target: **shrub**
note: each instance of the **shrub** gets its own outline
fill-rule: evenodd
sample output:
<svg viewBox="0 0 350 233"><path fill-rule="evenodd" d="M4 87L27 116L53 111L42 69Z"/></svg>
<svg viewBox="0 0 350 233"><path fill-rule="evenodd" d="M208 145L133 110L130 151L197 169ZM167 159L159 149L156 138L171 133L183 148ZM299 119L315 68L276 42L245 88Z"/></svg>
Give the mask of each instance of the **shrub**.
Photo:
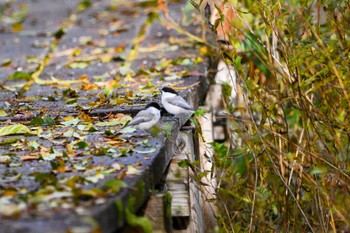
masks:
<svg viewBox="0 0 350 233"><path fill-rule="evenodd" d="M219 50L227 65L234 67L239 76L238 85L242 90L239 102L225 98L229 118L228 121L231 138L229 145L214 143L215 158L214 162L219 176L217 197L219 208L218 219L221 232L263 232L267 231L290 232L334 232L350 230L350 181L350 146L349 142L350 136L350 53L350 3L344 0L339 1L273 0L244 0L240 1L225 1L225 6L230 8L235 14L227 21L222 7L217 6L218 16L212 26L215 31L229 21L229 30L222 30L231 48Z"/></svg>

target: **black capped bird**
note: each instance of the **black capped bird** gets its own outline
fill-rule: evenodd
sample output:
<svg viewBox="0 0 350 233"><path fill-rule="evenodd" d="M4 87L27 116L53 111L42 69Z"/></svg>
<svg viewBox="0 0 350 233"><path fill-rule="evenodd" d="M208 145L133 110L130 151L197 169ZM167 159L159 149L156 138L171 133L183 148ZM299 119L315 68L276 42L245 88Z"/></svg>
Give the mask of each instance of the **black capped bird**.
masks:
<svg viewBox="0 0 350 233"><path fill-rule="evenodd" d="M180 96L178 94L176 91L169 87L163 87L161 90L161 102L166 111L176 116L183 114L192 115L195 111L194 107L190 105L187 101Z"/></svg>
<svg viewBox="0 0 350 233"><path fill-rule="evenodd" d="M156 124L157 124L161 117L161 108L158 103L152 102L145 107L145 109L138 112L136 116L129 122L128 126L145 131L150 129Z"/></svg>

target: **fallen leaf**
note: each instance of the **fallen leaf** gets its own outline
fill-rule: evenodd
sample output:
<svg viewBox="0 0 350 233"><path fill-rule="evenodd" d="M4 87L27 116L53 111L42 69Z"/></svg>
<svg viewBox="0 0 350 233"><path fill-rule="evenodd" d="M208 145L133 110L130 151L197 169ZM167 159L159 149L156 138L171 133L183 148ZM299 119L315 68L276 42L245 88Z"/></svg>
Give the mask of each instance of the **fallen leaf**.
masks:
<svg viewBox="0 0 350 233"><path fill-rule="evenodd" d="M23 174L21 173L17 173L19 174L9 177L5 177L7 178L2 179L2 183L10 183L20 180Z"/></svg>
<svg viewBox="0 0 350 233"><path fill-rule="evenodd" d="M132 133L136 131L136 129L131 127L127 127L123 128L123 129L119 131L119 133L124 134L128 133Z"/></svg>
<svg viewBox="0 0 350 233"><path fill-rule="evenodd" d="M17 23L13 23L12 26L12 31L15 32L19 32L23 30L23 27L21 22L15 22Z"/></svg>
<svg viewBox="0 0 350 233"><path fill-rule="evenodd" d="M24 155L23 157L22 155L20 159L23 161L33 160L37 160L40 158L38 156L34 155Z"/></svg>
<svg viewBox="0 0 350 233"><path fill-rule="evenodd" d="M7 79L12 80L24 80L26 81L31 80L32 76L32 73L26 73L21 71L17 71L11 75L7 77Z"/></svg>
<svg viewBox="0 0 350 233"><path fill-rule="evenodd" d="M126 187L125 181L124 183L123 181L116 179L112 179L108 181L104 184L104 187L113 192L114 193L120 192L119 191L121 187Z"/></svg>
<svg viewBox="0 0 350 233"><path fill-rule="evenodd" d="M81 45L86 45L92 42L92 37L90 36L81 36L79 39L80 46Z"/></svg>
<svg viewBox="0 0 350 233"><path fill-rule="evenodd" d="M46 195L43 199L42 197L42 201L48 202L54 199L58 199L71 197L74 195L70 192L55 192L53 193L52 193L48 195Z"/></svg>
<svg viewBox="0 0 350 233"><path fill-rule="evenodd" d="M134 150L136 149L132 150L137 153L144 154L156 152L156 148L152 148L148 150Z"/></svg>
<svg viewBox="0 0 350 233"><path fill-rule="evenodd" d="M0 67L4 67L8 66L12 63L12 59L8 58L3 60L0 62Z"/></svg>
<svg viewBox="0 0 350 233"><path fill-rule="evenodd" d="M93 183L97 183L99 180L104 179L105 176L103 174L99 173L95 174L97 175L85 177L85 180L89 181Z"/></svg>
<svg viewBox="0 0 350 233"><path fill-rule="evenodd" d="M125 166L123 165L118 163L114 163L110 166L113 168L117 170L119 170L123 168Z"/></svg>
<svg viewBox="0 0 350 233"><path fill-rule="evenodd" d="M109 121L105 122L98 122L94 125L102 127L109 126L123 125L124 124L131 119L129 118L123 119L122 117L121 119L120 118L116 119L113 119Z"/></svg>
<svg viewBox="0 0 350 233"><path fill-rule="evenodd" d="M130 165L128 165L127 168L126 175L138 175L142 172L141 171Z"/></svg>
<svg viewBox="0 0 350 233"><path fill-rule="evenodd" d="M176 80L181 79L181 77L177 75L172 75L164 77L164 80L167 81L172 81Z"/></svg>
<svg viewBox="0 0 350 233"><path fill-rule="evenodd" d="M74 119L70 119L60 123L63 125L66 126L77 125L80 121L80 119L76 118L72 118Z"/></svg>
<svg viewBox="0 0 350 233"><path fill-rule="evenodd" d="M83 69L89 66L89 63L87 62L71 62L73 63L69 63L67 66L67 67L72 68L79 69Z"/></svg>
<svg viewBox="0 0 350 233"><path fill-rule="evenodd" d="M6 164L10 162L11 160L10 156L4 156L0 155L0 163L5 163Z"/></svg>
<svg viewBox="0 0 350 233"><path fill-rule="evenodd" d="M22 163L10 163L9 166L12 167L17 167L22 166Z"/></svg>
<svg viewBox="0 0 350 233"><path fill-rule="evenodd" d="M32 131L26 126L22 124L14 124L16 125L11 125L5 126L0 128L0 136L14 135L17 134L36 134L36 132Z"/></svg>
<svg viewBox="0 0 350 233"><path fill-rule="evenodd" d="M34 80L36 84L43 85L55 85L64 86L68 86L72 84L81 82L81 80L64 80L56 79L55 77L51 76L51 80L44 80L39 78L35 78Z"/></svg>
<svg viewBox="0 0 350 233"><path fill-rule="evenodd" d="M8 203L0 203L0 215L8 217L19 217L22 211L26 208L26 204L25 203L21 203L17 205L16 204Z"/></svg>
<svg viewBox="0 0 350 233"><path fill-rule="evenodd" d="M11 137L11 138L3 140L0 142L0 145L6 145L15 143L20 140L19 138L15 138Z"/></svg>

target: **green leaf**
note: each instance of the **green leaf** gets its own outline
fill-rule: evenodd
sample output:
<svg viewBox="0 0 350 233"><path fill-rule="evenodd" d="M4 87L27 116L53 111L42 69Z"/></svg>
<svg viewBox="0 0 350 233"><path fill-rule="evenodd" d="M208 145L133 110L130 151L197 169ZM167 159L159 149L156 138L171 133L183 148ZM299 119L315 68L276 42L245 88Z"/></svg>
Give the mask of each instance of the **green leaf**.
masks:
<svg viewBox="0 0 350 233"><path fill-rule="evenodd" d="M19 71L17 71L11 75L7 77L7 79L12 80L23 80L27 81L31 80L32 76L32 73L27 73Z"/></svg>
<svg viewBox="0 0 350 233"><path fill-rule="evenodd" d="M90 127L88 130L88 132L97 132L98 130L94 127Z"/></svg>
<svg viewBox="0 0 350 233"><path fill-rule="evenodd" d="M114 179L112 179L108 181L104 184L104 187L110 190L115 193L119 192L119 191L121 187L126 187L125 181L124 183L122 180Z"/></svg>
<svg viewBox="0 0 350 233"><path fill-rule="evenodd" d="M61 27L60 29L56 31L53 35L56 39L60 39L66 32L65 28Z"/></svg>
<svg viewBox="0 0 350 233"><path fill-rule="evenodd" d="M91 6L91 1L89 0L83 0L78 4L77 9L78 11L82 11Z"/></svg>
<svg viewBox="0 0 350 233"><path fill-rule="evenodd" d="M35 117L37 118L32 119L30 122L31 125L35 126L39 126L43 125L44 120L40 117Z"/></svg>
<svg viewBox="0 0 350 233"><path fill-rule="evenodd" d="M3 140L0 142L0 145L6 145L15 143L20 140L19 138L15 138L11 137L11 138Z"/></svg>
<svg viewBox="0 0 350 233"><path fill-rule="evenodd" d="M205 111L204 109L197 109L194 114L196 115L194 116L204 116L206 112Z"/></svg>
<svg viewBox="0 0 350 233"><path fill-rule="evenodd" d="M109 96L111 94L111 90L108 88L106 87L103 89L106 96Z"/></svg>
<svg viewBox="0 0 350 233"><path fill-rule="evenodd" d="M47 116L42 118L41 117L37 117L31 120L30 124L34 126L50 125L54 125L55 124L55 120L52 118Z"/></svg>
<svg viewBox="0 0 350 233"><path fill-rule="evenodd" d="M328 169L325 167L317 167L313 168L310 172L311 175L320 174L327 173Z"/></svg>
<svg viewBox="0 0 350 233"><path fill-rule="evenodd" d="M89 146L88 145L86 142L81 141L77 143L76 144L77 147L78 145L78 149L83 149Z"/></svg>
<svg viewBox="0 0 350 233"><path fill-rule="evenodd" d="M239 69L241 66L241 62L242 58L243 57L239 56L234 60L234 65L236 69Z"/></svg>
<svg viewBox="0 0 350 233"><path fill-rule="evenodd" d="M45 125L53 125L57 122L54 121L56 120L51 117L47 116L45 116L44 118L43 116L44 124Z"/></svg>
<svg viewBox="0 0 350 233"><path fill-rule="evenodd" d="M22 124L14 124L16 125L12 125L1 127L0 130L0 136L14 135L17 134L35 134L35 133L31 131L28 127Z"/></svg>
<svg viewBox="0 0 350 233"><path fill-rule="evenodd" d="M191 167L191 164L189 160L186 159L181 161L178 163L178 165L181 169L182 168Z"/></svg>
<svg viewBox="0 0 350 233"><path fill-rule="evenodd" d="M46 184L56 184L57 182L57 178L54 174L50 173L39 173L39 174L35 176L35 181L38 182L42 182Z"/></svg>
<svg viewBox="0 0 350 233"><path fill-rule="evenodd" d="M108 150L108 148L96 148L96 149L92 151L92 154L96 156L103 156L107 154Z"/></svg>

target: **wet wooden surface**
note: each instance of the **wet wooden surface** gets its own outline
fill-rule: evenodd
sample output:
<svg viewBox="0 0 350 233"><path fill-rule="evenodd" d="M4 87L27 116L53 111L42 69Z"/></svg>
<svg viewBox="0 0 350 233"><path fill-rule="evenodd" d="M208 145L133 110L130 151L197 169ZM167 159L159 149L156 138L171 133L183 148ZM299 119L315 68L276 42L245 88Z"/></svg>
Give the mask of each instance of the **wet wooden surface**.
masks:
<svg viewBox="0 0 350 233"><path fill-rule="evenodd" d="M119 133L124 123L151 101L159 101L159 86L174 86L179 88L181 95L196 107L205 95L208 84L207 77L208 61L199 51L204 47L176 31L164 15L164 11L151 1L91 1L91 5L85 5L76 0L67 1L41 0L18 0L0 4L5 16L13 17L21 12L24 16L16 22L0 20L0 127L20 124L28 128L32 133L0 136L0 155L10 159L0 164L0 218L1 232L94 232L113 232L127 224L126 211L136 212L146 201L168 165L176 147L175 142L181 126L187 119L181 118L180 122L171 120L166 116L162 118L160 130L152 136L140 136L141 132ZM185 12L186 1L170 1L168 8L170 16L180 25L186 21ZM196 35L200 35L201 29L194 21L182 27ZM47 121L38 123L38 119Z"/></svg>

